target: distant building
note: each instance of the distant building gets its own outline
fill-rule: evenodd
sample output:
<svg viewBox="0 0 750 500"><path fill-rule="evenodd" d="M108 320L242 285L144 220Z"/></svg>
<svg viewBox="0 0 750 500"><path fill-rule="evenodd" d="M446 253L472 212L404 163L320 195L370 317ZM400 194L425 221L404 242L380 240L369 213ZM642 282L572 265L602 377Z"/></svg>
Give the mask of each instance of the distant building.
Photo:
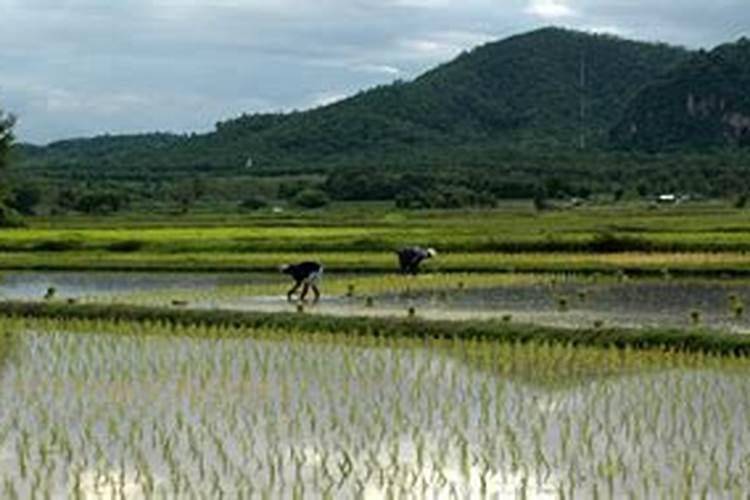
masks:
<svg viewBox="0 0 750 500"><path fill-rule="evenodd" d="M673 204L677 203L679 199L677 195L673 194L662 194L657 197L657 202L664 204Z"/></svg>
<svg viewBox="0 0 750 500"><path fill-rule="evenodd" d="M666 205L671 204L678 204L692 200L691 199L691 195L684 194L678 195L679 194L665 193L667 194L662 194L657 197L656 200L657 203Z"/></svg>

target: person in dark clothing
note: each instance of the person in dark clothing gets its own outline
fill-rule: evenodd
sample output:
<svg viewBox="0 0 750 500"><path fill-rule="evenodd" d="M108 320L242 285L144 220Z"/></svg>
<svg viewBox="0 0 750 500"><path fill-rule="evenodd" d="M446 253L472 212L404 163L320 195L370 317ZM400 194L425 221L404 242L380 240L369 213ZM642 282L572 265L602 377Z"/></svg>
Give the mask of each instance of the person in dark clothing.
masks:
<svg viewBox="0 0 750 500"><path fill-rule="evenodd" d="M300 299L304 301L310 288L312 288L314 295L314 302L318 301L320 297L320 292L318 287L323 271L323 266L318 262L308 261L297 264L280 266L281 273L290 275L295 282L294 286L288 291L287 296L288 301L292 301L294 295L301 286L303 287Z"/></svg>
<svg viewBox="0 0 750 500"><path fill-rule="evenodd" d="M409 274L416 275L419 267L422 261L433 257L438 253L432 248L425 249L417 246L402 248L396 252L398 256L399 260L400 269L403 274Z"/></svg>

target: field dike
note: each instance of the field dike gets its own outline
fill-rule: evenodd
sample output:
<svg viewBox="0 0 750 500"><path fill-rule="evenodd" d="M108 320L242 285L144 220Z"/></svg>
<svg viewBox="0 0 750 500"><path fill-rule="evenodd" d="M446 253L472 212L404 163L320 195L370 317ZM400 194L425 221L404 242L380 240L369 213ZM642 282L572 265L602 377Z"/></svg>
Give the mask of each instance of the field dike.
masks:
<svg viewBox="0 0 750 500"><path fill-rule="evenodd" d="M697 327L684 329L652 328L633 329L608 327L568 328L524 324L500 320L473 320L459 321L422 319L417 316L404 318L339 317L302 313L269 313L214 310L170 309L128 305L70 304L15 302L1 302L0 317L13 318L52 318L62 320L87 320L117 323L124 322L152 323L177 327L195 325L252 329L290 330L300 333L319 333L392 338L412 338L525 343L559 343L575 346L612 347L624 349L659 349L669 352L692 352L733 356L750 356L750 337ZM175 328L175 334L180 335L179 328Z"/></svg>

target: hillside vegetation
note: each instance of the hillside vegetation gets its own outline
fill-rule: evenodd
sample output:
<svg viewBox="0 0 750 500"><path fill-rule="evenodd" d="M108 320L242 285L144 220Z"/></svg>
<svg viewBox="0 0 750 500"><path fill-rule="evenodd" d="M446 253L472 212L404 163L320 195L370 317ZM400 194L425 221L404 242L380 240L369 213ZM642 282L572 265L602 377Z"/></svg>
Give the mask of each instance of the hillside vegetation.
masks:
<svg viewBox="0 0 750 500"><path fill-rule="evenodd" d="M45 146L17 145L14 157L12 206L22 213L110 213L127 209L170 209L182 214L196 206L224 210L257 210L266 207L322 207L330 200L364 201L387 200L407 209L491 207L506 199L534 199L538 208L548 207L547 199L652 198L662 193L681 193L696 198L730 198L740 208L747 204L750 143L750 42L743 40L705 52L555 28L546 28L477 47L409 82L399 81L362 92L339 102L312 110L279 114L248 114L217 123L213 133L180 135L161 133L70 139ZM41 197L23 183L40 184ZM40 207L27 207L34 198L41 198Z"/></svg>
<svg viewBox="0 0 750 500"><path fill-rule="evenodd" d="M655 150L736 146L745 147L750 146L750 55L750 40L743 39L736 43L723 45L709 52L699 52L667 74L645 88L632 102L625 111L623 119L613 132L613 140L621 146Z"/></svg>
<svg viewBox="0 0 750 500"><path fill-rule="evenodd" d="M344 163L387 162L406 153L441 158L440 152L462 146L464 151L503 144L516 149L567 148L577 145L582 132L594 144L605 142L609 129L617 123L629 100L645 85L688 57L688 51L661 44L651 44L554 28L547 28L479 47L409 82L397 82L369 90L337 103L308 111L283 114L253 114L218 123L215 132L199 135L148 134L129 136L109 136L61 141L44 148L25 147L23 151L26 165L49 168L110 170L137 168L155 173L178 170L219 172L243 168L249 155L260 169L280 170L293 167L311 169L329 167Z"/></svg>

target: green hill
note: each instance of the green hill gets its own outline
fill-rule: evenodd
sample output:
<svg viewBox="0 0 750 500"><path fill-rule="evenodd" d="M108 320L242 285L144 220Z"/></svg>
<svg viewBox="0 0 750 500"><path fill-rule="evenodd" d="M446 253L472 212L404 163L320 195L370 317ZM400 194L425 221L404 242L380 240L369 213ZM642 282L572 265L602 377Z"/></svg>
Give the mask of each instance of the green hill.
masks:
<svg viewBox="0 0 750 500"><path fill-rule="evenodd" d="M613 142L621 147L646 149L654 151L676 149L704 149L708 147L750 146L750 53L750 40L742 39L736 43L723 45L709 52L699 52L667 74L648 86L636 97L625 111L622 121L613 129L612 136Z"/></svg>
<svg viewBox="0 0 750 500"><path fill-rule="evenodd" d="M245 115L219 123L212 133L187 135L155 134L101 137L63 141L43 147L20 147L21 166L50 170L143 173L156 176L170 172L236 172L244 167L249 156L260 170L323 169L344 164L394 163L406 157L427 156L430 162L462 162L481 155L483 148L505 147L529 151L572 150L583 135L591 145L606 144L609 130L619 122L628 102L648 83L689 58L689 51L661 44L650 44L554 28L547 28L485 45L465 53L411 81L377 87L331 105L303 112Z"/></svg>

